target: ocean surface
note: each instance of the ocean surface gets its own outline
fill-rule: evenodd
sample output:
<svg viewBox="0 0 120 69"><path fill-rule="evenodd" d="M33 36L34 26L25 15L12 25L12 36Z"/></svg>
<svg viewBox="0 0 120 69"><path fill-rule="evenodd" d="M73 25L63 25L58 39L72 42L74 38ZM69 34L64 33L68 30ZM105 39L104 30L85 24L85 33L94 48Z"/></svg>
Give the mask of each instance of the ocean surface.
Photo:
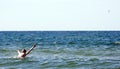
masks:
<svg viewBox="0 0 120 69"><path fill-rule="evenodd" d="M0 34L0 69L120 69L120 31L1 31ZM24 59L20 59L16 58L18 54L17 51L18 50L24 49L29 50L27 49L31 48L34 43L37 43L37 45L35 49Z"/></svg>

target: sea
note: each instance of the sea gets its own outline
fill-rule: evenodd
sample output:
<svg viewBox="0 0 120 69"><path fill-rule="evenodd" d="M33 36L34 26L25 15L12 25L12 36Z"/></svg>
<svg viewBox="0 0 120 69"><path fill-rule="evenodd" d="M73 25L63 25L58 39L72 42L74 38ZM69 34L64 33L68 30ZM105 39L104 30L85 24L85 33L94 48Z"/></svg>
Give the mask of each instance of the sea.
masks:
<svg viewBox="0 0 120 69"><path fill-rule="evenodd" d="M0 69L120 69L120 31L0 31ZM17 58L18 52L17 54L17 50L25 49L28 50L36 43L37 44L35 48L33 49L31 53L27 55L25 59L21 59Z"/></svg>

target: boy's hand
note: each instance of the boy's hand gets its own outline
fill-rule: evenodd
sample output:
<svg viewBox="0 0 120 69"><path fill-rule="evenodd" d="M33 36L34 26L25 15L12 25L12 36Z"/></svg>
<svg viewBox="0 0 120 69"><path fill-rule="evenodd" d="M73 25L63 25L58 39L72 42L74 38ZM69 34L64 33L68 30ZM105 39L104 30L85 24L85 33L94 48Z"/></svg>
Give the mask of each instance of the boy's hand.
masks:
<svg viewBox="0 0 120 69"><path fill-rule="evenodd" d="M36 45L35 43L33 47L36 47Z"/></svg>

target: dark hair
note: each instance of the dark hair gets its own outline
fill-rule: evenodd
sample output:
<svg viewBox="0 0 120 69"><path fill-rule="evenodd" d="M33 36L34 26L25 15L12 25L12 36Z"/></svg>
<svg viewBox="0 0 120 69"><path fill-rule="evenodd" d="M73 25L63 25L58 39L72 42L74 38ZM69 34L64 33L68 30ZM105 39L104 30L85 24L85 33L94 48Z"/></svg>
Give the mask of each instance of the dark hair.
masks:
<svg viewBox="0 0 120 69"><path fill-rule="evenodd" d="M22 52L26 52L25 48L24 50L23 48Z"/></svg>

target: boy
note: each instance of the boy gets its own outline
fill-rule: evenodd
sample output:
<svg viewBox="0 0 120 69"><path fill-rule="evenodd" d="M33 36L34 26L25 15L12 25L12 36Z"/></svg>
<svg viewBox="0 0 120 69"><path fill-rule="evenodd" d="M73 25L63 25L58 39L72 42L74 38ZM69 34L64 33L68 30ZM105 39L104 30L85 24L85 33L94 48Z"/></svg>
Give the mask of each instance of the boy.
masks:
<svg viewBox="0 0 120 69"><path fill-rule="evenodd" d="M24 59L26 56L27 55L36 47L36 44L34 44L33 47L32 47L27 51L24 49L21 50L23 51L18 50L18 58Z"/></svg>

